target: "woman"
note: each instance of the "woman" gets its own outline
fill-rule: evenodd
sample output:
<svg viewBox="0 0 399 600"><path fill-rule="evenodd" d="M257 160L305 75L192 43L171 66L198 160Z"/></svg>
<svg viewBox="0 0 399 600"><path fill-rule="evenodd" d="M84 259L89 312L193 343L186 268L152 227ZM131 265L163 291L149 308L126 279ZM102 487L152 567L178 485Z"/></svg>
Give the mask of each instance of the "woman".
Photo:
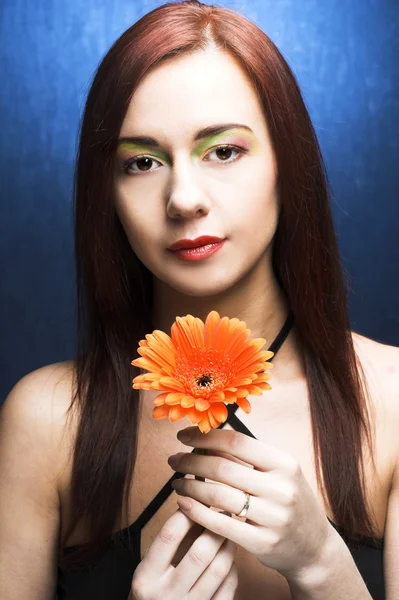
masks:
<svg viewBox="0 0 399 600"><path fill-rule="evenodd" d="M254 24L234 12L193 1L164 5L144 16L120 37L100 64L88 97L81 132L75 187L76 258L79 300L79 349L76 360L39 369L17 383L3 406L1 430L2 527L0 541L4 556L0 580L2 598L52 598L56 585L59 599L143 598L238 600L266 597L276 600L398 598L399 590L397 539L399 483L397 428L398 350L350 332L344 284L328 200L327 182L317 140L295 79L277 48ZM191 441L175 436L188 422L152 419L152 401L159 392L132 389L132 380L141 370L130 366L140 339L155 328L168 332L177 315L191 314L204 319L211 310L245 321L253 337L264 337L274 352L271 391L251 398L252 412L231 414L221 428L202 435L194 426ZM190 252L176 251L176 243L186 238L205 249ZM192 507L176 509L176 499L189 499ZM171 482L183 478L177 496ZM205 449L205 455L192 454L193 447ZM177 463L166 460L177 453Z"/></svg>

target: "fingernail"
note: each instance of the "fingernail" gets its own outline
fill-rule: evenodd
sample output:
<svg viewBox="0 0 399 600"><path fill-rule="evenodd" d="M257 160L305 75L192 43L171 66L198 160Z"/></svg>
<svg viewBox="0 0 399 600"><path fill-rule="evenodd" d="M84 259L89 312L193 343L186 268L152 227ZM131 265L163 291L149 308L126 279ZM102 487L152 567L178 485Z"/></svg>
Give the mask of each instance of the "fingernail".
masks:
<svg viewBox="0 0 399 600"><path fill-rule="evenodd" d="M180 508L182 508L182 510L186 510L186 511L190 510L192 506L192 502L188 499L183 497L183 498L178 497L177 502Z"/></svg>
<svg viewBox="0 0 399 600"><path fill-rule="evenodd" d="M173 455L168 458L168 464L173 467L177 465L179 461L179 457L175 455Z"/></svg>
<svg viewBox="0 0 399 600"><path fill-rule="evenodd" d="M181 479L177 479L172 481L171 486L175 489L181 489L183 483Z"/></svg>
<svg viewBox="0 0 399 600"><path fill-rule="evenodd" d="M177 432L177 437L180 441L184 442L188 441L192 438L192 434L191 433L184 430Z"/></svg>

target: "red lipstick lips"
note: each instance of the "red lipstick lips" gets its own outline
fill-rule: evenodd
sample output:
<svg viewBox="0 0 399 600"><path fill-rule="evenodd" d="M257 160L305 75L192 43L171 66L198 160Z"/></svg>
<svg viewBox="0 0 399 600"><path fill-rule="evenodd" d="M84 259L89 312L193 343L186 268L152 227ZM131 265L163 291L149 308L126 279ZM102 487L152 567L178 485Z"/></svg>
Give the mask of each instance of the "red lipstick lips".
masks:
<svg viewBox="0 0 399 600"><path fill-rule="evenodd" d="M177 241L168 248L178 259L189 261L200 261L210 256L219 250L224 245L225 239L212 236L201 236L193 240L185 239Z"/></svg>
<svg viewBox="0 0 399 600"><path fill-rule="evenodd" d="M183 248L192 248L214 243L217 243L223 241L223 238L220 238L212 236L201 236L193 240L183 239L178 241L173 244L168 248L171 250L177 250Z"/></svg>

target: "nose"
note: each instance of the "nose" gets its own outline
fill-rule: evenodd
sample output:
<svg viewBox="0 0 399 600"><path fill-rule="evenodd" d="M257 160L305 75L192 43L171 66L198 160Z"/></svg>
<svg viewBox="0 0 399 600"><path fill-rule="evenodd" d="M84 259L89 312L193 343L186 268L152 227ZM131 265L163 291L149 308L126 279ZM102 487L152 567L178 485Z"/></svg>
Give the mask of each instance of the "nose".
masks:
<svg viewBox="0 0 399 600"><path fill-rule="evenodd" d="M175 163L173 171L170 192L167 203L166 209L168 217L176 219L199 217L206 215L210 209L210 204L208 199L198 180L198 175L195 171L195 166L187 161L184 165Z"/></svg>

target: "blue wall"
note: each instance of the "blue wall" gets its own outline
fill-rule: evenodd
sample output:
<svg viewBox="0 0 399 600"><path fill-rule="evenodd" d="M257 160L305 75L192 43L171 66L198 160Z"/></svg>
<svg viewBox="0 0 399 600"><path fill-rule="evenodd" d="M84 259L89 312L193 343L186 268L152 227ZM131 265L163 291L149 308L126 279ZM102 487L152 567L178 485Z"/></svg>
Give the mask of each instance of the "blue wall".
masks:
<svg viewBox="0 0 399 600"><path fill-rule="evenodd" d="M116 38L141 16L162 3L148 0L70 0L64 3L47 0L3 0L0 10L2 84L0 91L1 150L0 157L1 220L0 229L2 283L0 292L2 323L0 366L0 402L20 377L39 366L73 357L75 312L71 209L72 176L79 122L88 88L97 65ZM350 296L352 326L356 331L385 343L399 346L399 217L398 201L399 179L399 4L396 0L242 0L217 3L243 13L256 22L280 48L297 77L322 147L334 193L333 209L345 268L350 276L352 291Z"/></svg>

